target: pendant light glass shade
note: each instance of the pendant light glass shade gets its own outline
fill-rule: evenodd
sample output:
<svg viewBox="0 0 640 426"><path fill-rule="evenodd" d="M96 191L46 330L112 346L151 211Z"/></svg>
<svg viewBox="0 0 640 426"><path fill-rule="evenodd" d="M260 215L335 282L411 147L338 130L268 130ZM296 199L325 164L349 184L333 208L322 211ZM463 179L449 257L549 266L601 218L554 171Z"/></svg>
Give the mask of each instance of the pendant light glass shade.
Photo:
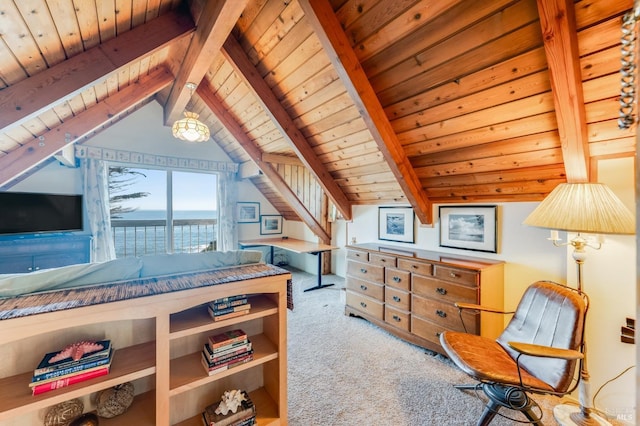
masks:
<svg viewBox="0 0 640 426"><path fill-rule="evenodd" d="M185 117L175 122L172 127L172 132L174 137L188 142L202 142L207 141L210 137L210 132L207 125L198 120L199 114L193 112L185 111L184 113ZM190 90L190 97L193 97L193 92L197 87L196 83L188 82L186 84L186 88Z"/></svg>
<svg viewBox="0 0 640 426"><path fill-rule="evenodd" d="M175 122L172 127L173 137L190 142L200 142L207 141L210 137L210 132L206 124L203 123L198 120L199 115L196 113L185 111L184 113L185 117Z"/></svg>

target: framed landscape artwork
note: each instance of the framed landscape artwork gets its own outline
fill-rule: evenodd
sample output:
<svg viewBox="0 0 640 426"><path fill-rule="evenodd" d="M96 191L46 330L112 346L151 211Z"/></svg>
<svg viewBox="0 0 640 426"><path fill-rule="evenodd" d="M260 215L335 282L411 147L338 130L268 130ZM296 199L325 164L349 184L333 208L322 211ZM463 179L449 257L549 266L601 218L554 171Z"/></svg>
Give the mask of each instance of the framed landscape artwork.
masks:
<svg viewBox="0 0 640 426"><path fill-rule="evenodd" d="M447 207L439 206L440 226L440 246L445 247L487 252L497 253L497 206L459 206Z"/></svg>
<svg viewBox="0 0 640 426"><path fill-rule="evenodd" d="M379 232L378 239L383 240L401 242L414 243L414 210L410 207L379 207Z"/></svg>
<svg viewBox="0 0 640 426"><path fill-rule="evenodd" d="M283 218L279 215L261 215L260 218L260 235L278 234L282 234L282 224Z"/></svg>
<svg viewBox="0 0 640 426"><path fill-rule="evenodd" d="M260 214L260 203L256 202L236 202L237 210L237 219L238 223L255 223L259 222Z"/></svg>

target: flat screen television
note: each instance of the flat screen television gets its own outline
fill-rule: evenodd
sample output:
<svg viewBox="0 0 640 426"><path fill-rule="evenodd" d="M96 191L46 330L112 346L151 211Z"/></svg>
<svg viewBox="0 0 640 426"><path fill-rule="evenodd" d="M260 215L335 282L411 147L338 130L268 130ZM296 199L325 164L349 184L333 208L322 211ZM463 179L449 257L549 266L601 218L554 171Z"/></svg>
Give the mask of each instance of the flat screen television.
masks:
<svg viewBox="0 0 640 426"><path fill-rule="evenodd" d="M0 234L80 231L83 230L83 208L82 195L72 195L14 192L0 192Z"/></svg>

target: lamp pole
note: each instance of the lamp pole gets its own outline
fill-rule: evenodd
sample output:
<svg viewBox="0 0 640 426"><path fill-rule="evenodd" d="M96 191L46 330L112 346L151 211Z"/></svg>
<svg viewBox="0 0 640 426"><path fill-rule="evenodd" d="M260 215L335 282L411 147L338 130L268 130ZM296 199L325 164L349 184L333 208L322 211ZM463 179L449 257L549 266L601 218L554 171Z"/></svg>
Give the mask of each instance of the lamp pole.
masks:
<svg viewBox="0 0 640 426"><path fill-rule="evenodd" d="M590 407L591 396L590 387L590 375L587 368L587 350L585 325L583 328L582 351L584 356L580 363L579 402L580 406L578 411L571 407L563 404L554 407L554 415L556 419L562 426L569 425L589 426L594 425L611 425L608 421L593 413ZM572 256L577 266L577 288L579 292L583 293L583 265L586 259L586 248L589 247L598 250L602 247L602 240L595 244L591 242L579 233L573 238L565 243L561 243L557 235L557 231L551 231L551 239L555 247L572 246L573 250ZM589 306L585 307L588 311Z"/></svg>

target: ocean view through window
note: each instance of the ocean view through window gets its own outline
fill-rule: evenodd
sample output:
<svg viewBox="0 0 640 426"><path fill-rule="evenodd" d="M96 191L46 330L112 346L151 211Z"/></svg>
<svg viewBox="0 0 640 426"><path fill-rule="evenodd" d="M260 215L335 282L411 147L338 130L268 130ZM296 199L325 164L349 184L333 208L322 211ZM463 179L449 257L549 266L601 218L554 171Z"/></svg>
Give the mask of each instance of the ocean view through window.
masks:
<svg viewBox="0 0 640 426"><path fill-rule="evenodd" d="M216 175L158 170L126 168L124 176L122 167L116 177L110 183L110 189L111 209L111 224L117 258L164 253L195 253L216 250L218 237L218 220L216 190Z"/></svg>

